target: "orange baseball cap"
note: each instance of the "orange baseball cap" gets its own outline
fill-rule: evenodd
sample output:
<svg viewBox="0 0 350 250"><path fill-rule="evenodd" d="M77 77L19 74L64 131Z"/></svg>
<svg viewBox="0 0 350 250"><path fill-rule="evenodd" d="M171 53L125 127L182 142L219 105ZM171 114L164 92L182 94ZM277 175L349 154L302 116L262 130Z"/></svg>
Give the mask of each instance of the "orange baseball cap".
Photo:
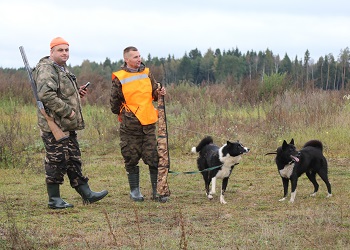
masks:
<svg viewBox="0 0 350 250"><path fill-rule="evenodd" d="M61 37L57 37L53 39L50 44L50 49L51 49L56 46L58 45L65 44L69 46L69 43Z"/></svg>

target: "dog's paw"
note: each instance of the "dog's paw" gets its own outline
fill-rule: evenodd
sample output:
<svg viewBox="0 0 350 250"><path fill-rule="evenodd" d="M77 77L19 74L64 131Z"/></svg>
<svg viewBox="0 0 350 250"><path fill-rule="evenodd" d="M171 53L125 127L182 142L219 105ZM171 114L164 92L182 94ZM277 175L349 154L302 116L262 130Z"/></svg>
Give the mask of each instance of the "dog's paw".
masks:
<svg viewBox="0 0 350 250"><path fill-rule="evenodd" d="M309 195L312 197L315 197L316 196L316 192L313 193Z"/></svg>
<svg viewBox="0 0 350 250"><path fill-rule="evenodd" d="M289 202L292 203L294 202L296 195L296 190L293 192L291 192L291 197Z"/></svg>
<svg viewBox="0 0 350 250"><path fill-rule="evenodd" d="M226 204L228 203L224 200L224 196L222 194L220 197L220 203L222 204Z"/></svg>
<svg viewBox="0 0 350 250"><path fill-rule="evenodd" d="M210 194L206 196L208 197L207 198L210 200L214 199L212 198L214 197Z"/></svg>
<svg viewBox="0 0 350 250"><path fill-rule="evenodd" d="M327 193L329 194L325 197L328 198L332 197L332 194Z"/></svg>
<svg viewBox="0 0 350 250"><path fill-rule="evenodd" d="M280 203L282 201L284 201L286 200L286 197L282 197L284 198L279 199Z"/></svg>

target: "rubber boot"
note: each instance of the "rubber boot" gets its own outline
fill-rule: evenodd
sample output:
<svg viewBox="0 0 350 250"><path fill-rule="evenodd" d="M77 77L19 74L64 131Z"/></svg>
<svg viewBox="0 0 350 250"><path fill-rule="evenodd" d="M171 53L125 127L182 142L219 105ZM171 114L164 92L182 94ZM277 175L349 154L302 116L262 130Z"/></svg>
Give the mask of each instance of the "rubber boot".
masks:
<svg viewBox="0 0 350 250"><path fill-rule="evenodd" d="M152 200L164 203L168 201L169 200L169 196L163 195L157 195L157 191L158 177L158 171L153 169L150 169L150 176L152 187Z"/></svg>
<svg viewBox="0 0 350 250"><path fill-rule="evenodd" d="M61 200L60 193L59 184L47 184L47 190L49 198L48 207L52 209L59 209L72 208L73 206L73 205L66 202L62 199Z"/></svg>
<svg viewBox="0 0 350 250"><path fill-rule="evenodd" d="M158 173L156 171L150 170L150 179L152 187L152 198L150 199L155 200L159 199L157 197L157 189Z"/></svg>
<svg viewBox="0 0 350 250"><path fill-rule="evenodd" d="M84 204L88 204L96 202L104 198L108 193L107 189L100 192L95 192L91 191L89 186L88 183L86 183L75 187L75 188L77 192L81 195Z"/></svg>
<svg viewBox="0 0 350 250"><path fill-rule="evenodd" d="M130 198L134 201L140 202L144 201L144 198L140 191L139 184L139 173L134 173L130 174L129 172L128 177L128 178L130 189Z"/></svg>

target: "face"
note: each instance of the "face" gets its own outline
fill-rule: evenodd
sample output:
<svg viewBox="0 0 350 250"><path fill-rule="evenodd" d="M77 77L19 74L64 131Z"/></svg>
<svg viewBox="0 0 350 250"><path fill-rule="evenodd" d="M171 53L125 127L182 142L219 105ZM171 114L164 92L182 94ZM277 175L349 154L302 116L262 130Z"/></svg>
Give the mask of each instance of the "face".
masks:
<svg viewBox="0 0 350 250"><path fill-rule="evenodd" d="M141 64L141 60L140 53L137 51L131 51L127 52L124 59L127 65L127 67L134 69L138 69L139 68Z"/></svg>
<svg viewBox="0 0 350 250"><path fill-rule="evenodd" d="M50 54L51 59L56 62L56 63L60 65L64 65L69 58L69 46L65 44L60 44L62 45L58 45L52 48Z"/></svg>

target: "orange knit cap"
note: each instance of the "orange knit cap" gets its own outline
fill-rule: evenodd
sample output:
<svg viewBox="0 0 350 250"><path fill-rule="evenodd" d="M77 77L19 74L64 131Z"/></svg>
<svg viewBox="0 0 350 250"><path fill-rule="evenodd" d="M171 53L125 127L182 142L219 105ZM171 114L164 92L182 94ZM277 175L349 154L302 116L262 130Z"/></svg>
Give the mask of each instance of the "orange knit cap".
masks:
<svg viewBox="0 0 350 250"><path fill-rule="evenodd" d="M51 49L55 46L63 44L65 44L69 46L69 43L61 37L57 37L53 39L50 44L50 49Z"/></svg>

